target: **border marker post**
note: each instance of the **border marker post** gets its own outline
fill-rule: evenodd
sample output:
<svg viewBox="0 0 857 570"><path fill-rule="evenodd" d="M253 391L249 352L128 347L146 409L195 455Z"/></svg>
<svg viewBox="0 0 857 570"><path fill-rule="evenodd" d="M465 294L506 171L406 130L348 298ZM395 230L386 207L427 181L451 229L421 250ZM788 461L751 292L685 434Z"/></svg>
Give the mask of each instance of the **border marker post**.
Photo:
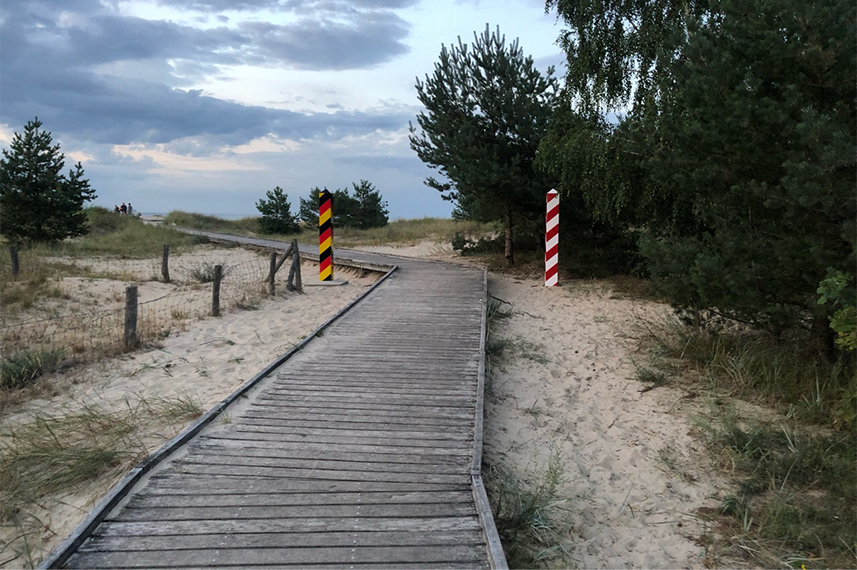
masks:
<svg viewBox="0 0 857 570"><path fill-rule="evenodd" d="M547 205L546 216L546 231L545 276L545 286L550 287L558 285L558 265L559 217L559 194L554 188L546 194Z"/></svg>
<svg viewBox="0 0 857 570"><path fill-rule="evenodd" d="M326 189L319 193L319 275L320 281L333 281L333 243L332 206L332 194Z"/></svg>

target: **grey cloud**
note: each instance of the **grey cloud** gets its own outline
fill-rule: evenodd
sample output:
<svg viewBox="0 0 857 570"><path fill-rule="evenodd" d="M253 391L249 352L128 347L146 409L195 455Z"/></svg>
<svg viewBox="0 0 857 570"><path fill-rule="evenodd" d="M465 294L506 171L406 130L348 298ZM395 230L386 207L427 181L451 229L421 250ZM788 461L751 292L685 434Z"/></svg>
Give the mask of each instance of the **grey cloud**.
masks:
<svg viewBox="0 0 857 570"><path fill-rule="evenodd" d="M357 14L354 24L344 24L332 21L305 20L290 26L277 26L262 22L243 23L239 28L253 38L247 61L256 64L275 61L291 62L295 66L302 69L332 69L339 70L361 68L384 62L407 51L407 47L401 42L407 35L407 24L396 15L388 13Z"/></svg>
<svg viewBox="0 0 857 570"><path fill-rule="evenodd" d="M161 0L158 4L186 10L218 12L219 11L241 11L278 10L305 13L324 11L332 11L341 12L350 8L367 9L396 9L408 7L415 4L420 0L352 0L348 1L338 0Z"/></svg>
<svg viewBox="0 0 857 570"><path fill-rule="evenodd" d="M410 117L384 109L375 114L338 111L327 114L306 114L238 104L172 88L197 78L216 75L220 65L245 63L318 69L341 69L370 66L393 57L406 49L401 41L407 33L407 24L390 12L374 11L353 13L348 22L306 19L293 25L245 24L237 29L223 27L201 30L169 22L117 16L94 0L35 0L29 3L5 2L0 9L0 66L4 72L0 87L0 121L17 129L37 114L49 129L68 132L100 144L165 143L192 136L206 136L220 144L240 144L269 133L297 140L314 138L335 139L345 136L402 127ZM55 6L80 10L79 25L60 26L46 7ZM365 0L356 6L401 5L402 1ZM198 147L185 152L206 152Z"/></svg>

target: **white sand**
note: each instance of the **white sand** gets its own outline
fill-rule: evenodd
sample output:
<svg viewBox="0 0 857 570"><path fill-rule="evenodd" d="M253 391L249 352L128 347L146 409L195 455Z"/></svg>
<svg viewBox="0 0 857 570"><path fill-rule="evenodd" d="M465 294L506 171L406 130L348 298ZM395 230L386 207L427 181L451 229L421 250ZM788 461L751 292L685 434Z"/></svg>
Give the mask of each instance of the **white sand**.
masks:
<svg viewBox="0 0 857 570"><path fill-rule="evenodd" d="M542 282L490 275L489 292L513 305L513 316L497 325L496 334L517 346L517 356L492 370L492 382L486 398L485 462L510 469L530 485L537 485L552 455L558 455L566 477L557 494L563 504L555 509L558 519L572 524L562 542L576 566L584 568L703 568L706 554L696 541L704 529L695 513L702 506L714 506L713 497L722 484L712 473L710 458L697 450L681 391L667 386L641 392L645 385L636 380L633 358L645 362L645 355L636 353L636 327L645 319L655 319L664 306L613 296L606 282L573 282L558 288L545 288Z"/></svg>

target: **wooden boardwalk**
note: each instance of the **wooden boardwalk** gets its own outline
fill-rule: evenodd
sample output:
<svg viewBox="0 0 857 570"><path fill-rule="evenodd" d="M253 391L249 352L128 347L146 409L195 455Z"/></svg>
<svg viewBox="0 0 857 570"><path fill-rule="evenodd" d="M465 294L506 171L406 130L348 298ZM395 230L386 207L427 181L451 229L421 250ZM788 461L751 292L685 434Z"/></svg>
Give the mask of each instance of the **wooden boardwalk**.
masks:
<svg viewBox="0 0 857 570"><path fill-rule="evenodd" d="M506 567L479 475L481 457L485 282L483 270L433 262L410 261L363 255L363 262L400 265L377 288L234 402L143 477L77 539L46 562L73 568L288 567L335 568L470 568Z"/></svg>

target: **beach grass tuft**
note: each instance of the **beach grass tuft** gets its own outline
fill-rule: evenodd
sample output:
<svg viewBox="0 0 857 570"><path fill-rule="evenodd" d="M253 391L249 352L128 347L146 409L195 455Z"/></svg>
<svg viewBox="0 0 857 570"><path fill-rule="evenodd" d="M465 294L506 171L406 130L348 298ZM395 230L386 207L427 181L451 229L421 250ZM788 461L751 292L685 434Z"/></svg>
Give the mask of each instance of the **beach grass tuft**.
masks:
<svg viewBox="0 0 857 570"><path fill-rule="evenodd" d="M563 519L560 507L564 501L559 498L557 492L565 479L564 466L559 455L556 451L550 457L543 472L530 474L528 478L536 482L530 485L524 484L512 470L502 466L494 466L486 472L485 483L495 520L510 568L532 568L537 566L560 567L568 568L571 561L563 543L563 539L571 528Z"/></svg>

